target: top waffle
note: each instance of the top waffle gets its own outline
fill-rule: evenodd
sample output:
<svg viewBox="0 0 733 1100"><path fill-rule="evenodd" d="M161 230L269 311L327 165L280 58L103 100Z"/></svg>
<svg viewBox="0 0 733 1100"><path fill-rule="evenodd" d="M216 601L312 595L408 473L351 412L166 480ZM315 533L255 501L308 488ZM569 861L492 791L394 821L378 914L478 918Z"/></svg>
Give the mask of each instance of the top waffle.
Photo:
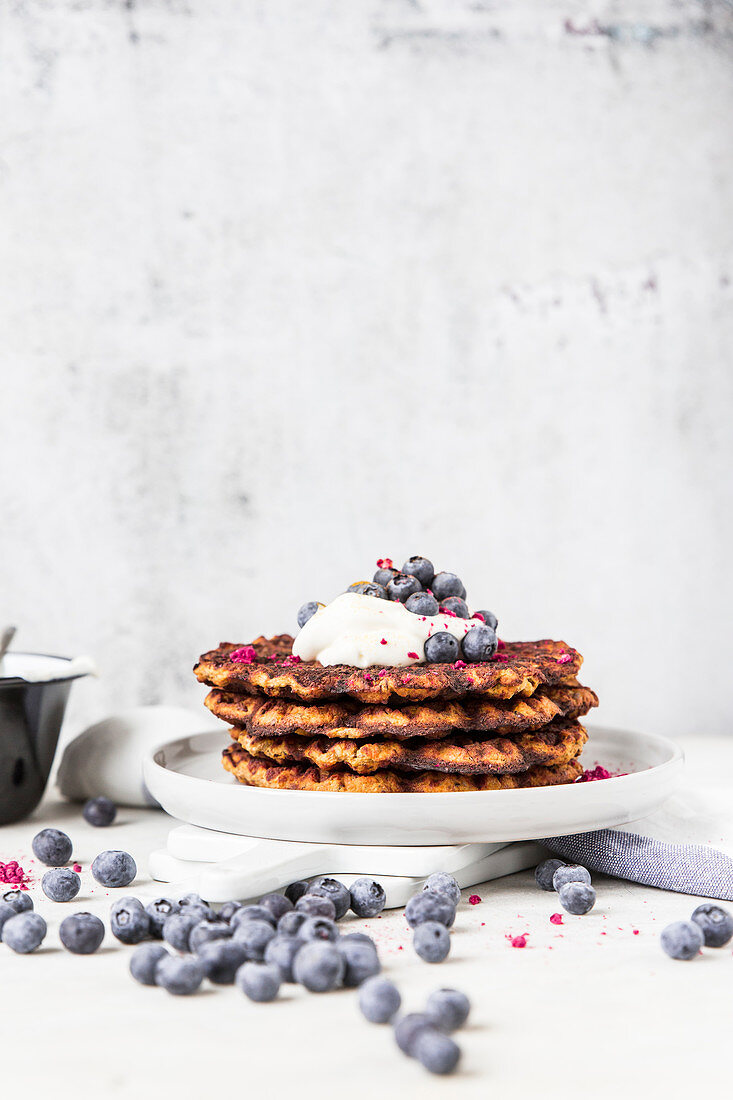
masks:
<svg viewBox="0 0 733 1100"><path fill-rule="evenodd" d="M315 661L301 662L291 657L293 638L287 634L267 639L260 637L250 644L255 653L250 663L232 661L230 655L240 647L231 643L221 643L217 649L204 653L193 669L198 681L226 691L311 701L347 696L369 704L385 704L392 696L409 701L429 699L453 699L477 693L499 699L510 699L517 695L530 696L542 685L557 685L578 673L582 662L581 655L562 641L508 642L495 659L459 667L442 664L419 664L403 667L362 669L346 665L324 666Z"/></svg>

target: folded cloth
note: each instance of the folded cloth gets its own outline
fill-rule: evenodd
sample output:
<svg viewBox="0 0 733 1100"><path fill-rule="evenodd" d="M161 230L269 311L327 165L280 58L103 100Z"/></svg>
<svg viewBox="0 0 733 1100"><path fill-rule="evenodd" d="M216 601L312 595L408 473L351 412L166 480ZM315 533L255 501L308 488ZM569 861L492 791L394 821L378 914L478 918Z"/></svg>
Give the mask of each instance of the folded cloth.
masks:
<svg viewBox="0 0 733 1100"><path fill-rule="evenodd" d="M563 859L584 865L589 869L615 877L672 891L725 900L733 901L733 802L729 788L684 791L668 799L660 809L646 819L615 828L542 839L541 843Z"/></svg>

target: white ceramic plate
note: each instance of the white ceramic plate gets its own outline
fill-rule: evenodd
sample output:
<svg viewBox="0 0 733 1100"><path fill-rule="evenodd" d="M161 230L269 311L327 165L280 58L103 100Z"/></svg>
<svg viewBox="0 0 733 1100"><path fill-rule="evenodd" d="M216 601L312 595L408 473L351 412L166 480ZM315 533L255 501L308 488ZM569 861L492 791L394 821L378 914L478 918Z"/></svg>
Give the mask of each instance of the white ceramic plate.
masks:
<svg viewBox="0 0 733 1100"><path fill-rule="evenodd" d="M641 819L653 811L678 787L684 766L682 751L666 738L616 729L588 726L589 740L581 759L586 768L600 763L610 771L628 773L608 780L552 787L478 792L414 794L361 794L260 789L241 785L223 769L220 760L224 740L219 733L198 734L168 742L148 755L143 763L145 781L151 794L171 816L193 825L244 835L278 840L377 845L435 845L535 839L597 829Z"/></svg>

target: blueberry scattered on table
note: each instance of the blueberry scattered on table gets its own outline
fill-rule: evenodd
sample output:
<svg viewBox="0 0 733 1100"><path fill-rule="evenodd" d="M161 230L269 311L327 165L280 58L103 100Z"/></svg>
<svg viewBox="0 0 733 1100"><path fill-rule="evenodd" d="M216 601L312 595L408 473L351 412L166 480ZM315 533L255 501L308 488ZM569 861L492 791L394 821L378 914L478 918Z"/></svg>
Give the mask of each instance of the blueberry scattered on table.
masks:
<svg viewBox="0 0 733 1100"><path fill-rule="evenodd" d="M231 938L235 930L228 922L217 920L212 921L204 920L194 925L189 934L188 941L188 950L195 954L200 954L204 945L212 941Z"/></svg>
<svg viewBox="0 0 733 1100"><path fill-rule="evenodd" d="M114 821L117 814L117 806L113 801L103 795L89 800L85 803L82 810L82 814L87 823L95 827L109 827Z"/></svg>
<svg viewBox="0 0 733 1100"><path fill-rule="evenodd" d="M465 600L466 596L466 590L463 584L455 574L447 571L443 571L436 574L430 586L431 589L438 602L443 603L447 597L456 596Z"/></svg>
<svg viewBox="0 0 733 1100"><path fill-rule="evenodd" d="M299 609L297 615L297 621L299 628L303 628L307 622L316 612L320 606L317 601L310 601L303 604Z"/></svg>
<svg viewBox="0 0 733 1100"><path fill-rule="evenodd" d="M191 907L195 907L199 908L210 909L209 903L203 899L202 899L200 895L194 892L189 892L178 899L178 904L180 911Z"/></svg>
<svg viewBox="0 0 733 1100"><path fill-rule="evenodd" d="M470 619L470 612L465 600L458 596L448 596L440 603L440 611L446 611L460 618L466 619Z"/></svg>
<svg viewBox="0 0 733 1100"><path fill-rule="evenodd" d="M404 914L409 926L414 929L420 924L428 921L441 923L447 928L451 927L454 922L456 909L450 897L444 893L432 890L428 890L414 896L409 900L405 908Z"/></svg>
<svg viewBox="0 0 733 1100"><path fill-rule="evenodd" d="M436 616L440 610L438 602L432 594L427 592L416 592L409 596L405 603L405 608L412 613L421 616Z"/></svg>
<svg viewBox="0 0 733 1100"><path fill-rule="evenodd" d="M263 905L255 904L240 907L232 916L230 923L236 927L245 922L251 920L265 921L275 927L277 922L271 911Z"/></svg>
<svg viewBox="0 0 733 1100"><path fill-rule="evenodd" d="M189 957L185 958L170 955L161 958L156 967L155 976L156 984L174 995L192 995L198 990L204 978L204 969L199 961Z"/></svg>
<svg viewBox="0 0 733 1100"><path fill-rule="evenodd" d="M276 922L286 913L293 910L294 904L282 894L276 893L271 893L264 896L260 899L259 904L268 910Z"/></svg>
<svg viewBox="0 0 733 1100"><path fill-rule="evenodd" d="M156 971L158 963L169 954L163 944L153 943L147 943L137 946L131 957L129 967L132 977L141 984L149 986L156 986Z"/></svg>
<svg viewBox="0 0 733 1100"><path fill-rule="evenodd" d="M68 868L53 868L44 873L41 880L41 886L43 891L49 899L55 902L69 902L79 893L81 886L81 880L78 874Z"/></svg>
<svg viewBox="0 0 733 1100"><path fill-rule="evenodd" d="M38 914L32 911L26 911L16 914L7 920L3 926L3 942L15 952L19 954L27 954L37 949L44 940L47 930L46 921Z"/></svg>
<svg viewBox="0 0 733 1100"><path fill-rule="evenodd" d="M247 960L262 961L267 945L276 935L276 930L269 921L251 919L242 922L234 929L234 940L244 948Z"/></svg>
<svg viewBox="0 0 733 1100"><path fill-rule="evenodd" d="M704 943L703 932L698 923L691 921L676 921L667 926L661 933L661 945L666 954L676 960L690 960L698 955Z"/></svg>
<svg viewBox="0 0 733 1100"><path fill-rule="evenodd" d="M230 922L235 912L243 907L241 903L233 900L224 903L219 910L218 914L218 918L228 923Z"/></svg>
<svg viewBox="0 0 733 1100"><path fill-rule="evenodd" d="M381 967L377 951L374 945L344 937L335 943L344 960L345 966L343 981L344 986L353 988L359 986L365 981L380 973Z"/></svg>
<svg viewBox="0 0 733 1100"><path fill-rule="evenodd" d="M180 911L171 915L164 921L162 931L162 938L172 947L180 951L189 951L189 938L192 930L200 921L200 915L195 912Z"/></svg>
<svg viewBox="0 0 733 1100"><path fill-rule="evenodd" d="M298 880L286 886L284 893L285 897L295 905L300 898L306 893L310 884L307 880Z"/></svg>
<svg viewBox="0 0 733 1100"><path fill-rule="evenodd" d="M486 610L478 610L480 611L475 611L471 617L484 623L495 631L497 630L498 624L498 620L496 616L493 612Z"/></svg>
<svg viewBox="0 0 733 1100"><path fill-rule="evenodd" d="M591 875L585 867L575 864L564 864L557 868L553 875L553 888L558 894L561 887L571 882L581 882L591 885Z"/></svg>
<svg viewBox="0 0 733 1100"><path fill-rule="evenodd" d="M437 631L428 637L424 646L425 659L429 663L453 663L459 658L460 648L458 640L450 633L446 631Z"/></svg>
<svg viewBox="0 0 733 1100"><path fill-rule="evenodd" d="M150 936L150 919L141 902L136 897L123 897L112 904L110 911L110 929L113 935L121 942L129 945L139 943Z"/></svg>
<svg viewBox="0 0 733 1100"><path fill-rule="evenodd" d="M345 885L336 879L328 877L320 877L312 882L309 887L306 896L315 896L329 899L333 903L335 910L335 919L340 920L349 909L351 902L350 892Z"/></svg>
<svg viewBox="0 0 733 1100"><path fill-rule="evenodd" d="M248 960L248 953L243 943L231 938L211 941L203 944L198 953L198 960L202 966L206 977L214 984L224 985L233 983L238 969Z"/></svg>
<svg viewBox="0 0 733 1100"><path fill-rule="evenodd" d="M11 907L16 914L28 911L34 910L34 904L30 895L27 891L11 890L3 894L0 900Z"/></svg>
<svg viewBox="0 0 733 1100"><path fill-rule="evenodd" d="M339 938L339 931L335 921L325 917L306 917L296 934L303 942L314 940L318 940L334 942Z"/></svg>
<svg viewBox="0 0 733 1100"><path fill-rule="evenodd" d="M593 887L584 882L572 881L561 886L558 893L560 903L566 911L573 915L584 915L592 909L596 900L596 893Z"/></svg>
<svg viewBox="0 0 733 1100"><path fill-rule="evenodd" d="M350 907L357 916L364 918L368 918L376 916L384 909L386 901L385 891L379 883L367 877L362 877L355 880L350 887Z"/></svg>
<svg viewBox="0 0 733 1100"><path fill-rule="evenodd" d="M340 937L340 942L360 942L372 947L375 951L377 950L375 941L365 933L359 932L352 932Z"/></svg>
<svg viewBox="0 0 733 1100"><path fill-rule="evenodd" d="M717 948L724 946L733 938L733 915L727 910L713 903L702 903L692 913L691 920L699 926L703 934L705 946Z"/></svg>
<svg viewBox="0 0 733 1100"><path fill-rule="evenodd" d="M73 954L87 955L95 953L104 939L105 931L103 922L95 915L88 912L77 912L64 918L59 927L59 937L63 946Z"/></svg>
<svg viewBox="0 0 733 1100"><path fill-rule="evenodd" d="M277 934L296 936L304 922L310 919L307 914L301 911L293 910L283 915L279 920L277 926ZM323 920L329 918L319 918Z"/></svg>
<svg viewBox="0 0 733 1100"><path fill-rule="evenodd" d="M0 941L2 941L2 930L6 921L17 914L17 911L8 903L0 901Z"/></svg>
<svg viewBox="0 0 733 1100"><path fill-rule="evenodd" d="M134 879L137 873L136 863L130 854L123 851L109 850L101 853L95 858L91 866L92 876L104 887L119 888L129 885Z"/></svg>
<svg viewBox="0 0 733 1100"><path fill-rule="evenodd" d="M422 890L444 894L448 896L453 906L457 907L460 901L461 895L460 887L456 879L450 874L446 872L435 872L428 877Z"/></svg>
<svg viewBox="0 0 733 1100"><path fill-rule="evenodd" d="M422 588L420 582L416 577L406 574L398 572L391 578L386 587L387 596L391 600L400 602L404 604L409 597L415 593L420 592Z"/></svg>
<svg viewBox="0 0 733 1100"><path fill-rule="evenodd" d="M426 1004L426 1014L437 1028L445 1032L452 1032L463 1026L468 1018L470 1011L470 1002L467 996L459 990L444 988L435 991L429 995Z"/></svg>
<svg viewBox="0 0 733 1100"><path fill-rule="evenodd" d="M454 1040L439 1030L432 1028L425 1028L420 1030L415 1039L413 1047L413 1056L430 1072L435 1074L444 1075L451 1073L456 1067L460 1058L460 1049Z"/></svg>
<svg viewBox="0 0 733 1100"><path fill-rule="evenodd" d="M358 1001L361 1012L369 1022L381 1024L390 1022L398 1011L401 1005L401 996L395 984L386 978L375 976L364 981L359 988Z"/></svg>
<svg viewBox="0 0 733 1100"><path fill-rule="evenodd" d="M433 1028L432 1020L424 1013L409 1013L397 1020L394 1026L394 1038L400 1050L408 1056L413 1057L415 1043L418 1035L427 1028Z"/></svg>
<svg viewBox="0 0 733 1100"><path fill-rule="evenodd" d="M489 661L497 651L498 641L495 631L491 627L480 624L470 628L465 635L461 644L461 649L464 659L471 663Z"/></svg>
<svg viewBox="0 0 733 1100"><path fill-rule="evenodd" d="M448 955L450 951L450 935L444 924L428 920L418 925L415 929L413 936L413 944L415 951L422 960L431 963L438 963L443 961Z"/></svg>
<svg viewBox="0 0 733 1100"><path fill-rule="evenodd" d="M261 1003L271 1002L277 997L281 983L280 971L276 966L265 963L255 962L245 962L237 971L235 979L236 985L250 1000Z"/></svg>
<svg viewBox="0 0 733 1100"><path fill-rule="evenodd" d="M277 934L266 946L264 956L264 961L277 967L283 981L290 982L294 981L293 970L293 963L296 956L303 946L303 941L293 936Z"/></svg>
<svg viewBox="0 0 733 1100"><path fill-rule="evenodd" d="M420 555L413 555L403 564L401 572L404 574L414 576L425 589L430 588L435 574L434 566L430 560Z"/></svg>
<svg viewBox="0 0 733 1100"><path fill-rule="evenodd" d="M55 828L47 828L42 830L33 838L32 845L33 853L39 861L51 867L61 866L70 860L72 852L72 843L68 835Z"/></svg>
<svg viewBox="0 0 733 1100"><path fill-rule="evenodd" d="M173 914L179 912L179 907L178 902L169 898L162 897L153 900L145 907L150 921L150 932L152 936L158 939L162 938L162 932L165 921Z"/></svg>
<svg viewBox="0 0 733 1100"><path fill-rule="evenodd" d="M312 992L328 992L341 986L345 971L345 959L334 944L321 941L311 941L301 946L294 959L292 972L296 981Z"/></svg>
<svg viewBox="0 0 733 1100"><path fill-rule="evenodd" d="M333 920L336 920L336 908L331 898L321 894L315 894L309 892L303 896L296 902L295 907L296 911L303 912L308 916L320 916L327 917Z"/></svg>
<svg viewBox="0 0 733 1100"><path fill-rule="evenodd" d="M564 861L556 858L550 858L540 863L535 870L535 880L540 889L547 891L554 891L553 878L556 870L561 867L565 866Z"/></svg>

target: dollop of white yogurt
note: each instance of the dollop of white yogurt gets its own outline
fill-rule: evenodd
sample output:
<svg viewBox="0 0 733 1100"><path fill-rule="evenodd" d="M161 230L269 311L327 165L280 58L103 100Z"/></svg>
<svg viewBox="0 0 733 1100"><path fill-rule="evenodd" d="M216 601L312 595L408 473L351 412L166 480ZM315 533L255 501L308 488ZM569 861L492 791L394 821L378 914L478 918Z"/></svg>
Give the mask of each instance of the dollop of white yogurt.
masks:
<svg viewBox="0 0 733 1100"><path fill-rule="evenodd" d="M443 614L432 616L421 616L408 611L402 603L371 596L347 592L321 608L308 620L295 639L292 653L303 661L317 660L323 665L346 664L361 668L406 666L425 662L424 645L428 637L439 631L447 631L460 641L477 622Z"/></svg>

